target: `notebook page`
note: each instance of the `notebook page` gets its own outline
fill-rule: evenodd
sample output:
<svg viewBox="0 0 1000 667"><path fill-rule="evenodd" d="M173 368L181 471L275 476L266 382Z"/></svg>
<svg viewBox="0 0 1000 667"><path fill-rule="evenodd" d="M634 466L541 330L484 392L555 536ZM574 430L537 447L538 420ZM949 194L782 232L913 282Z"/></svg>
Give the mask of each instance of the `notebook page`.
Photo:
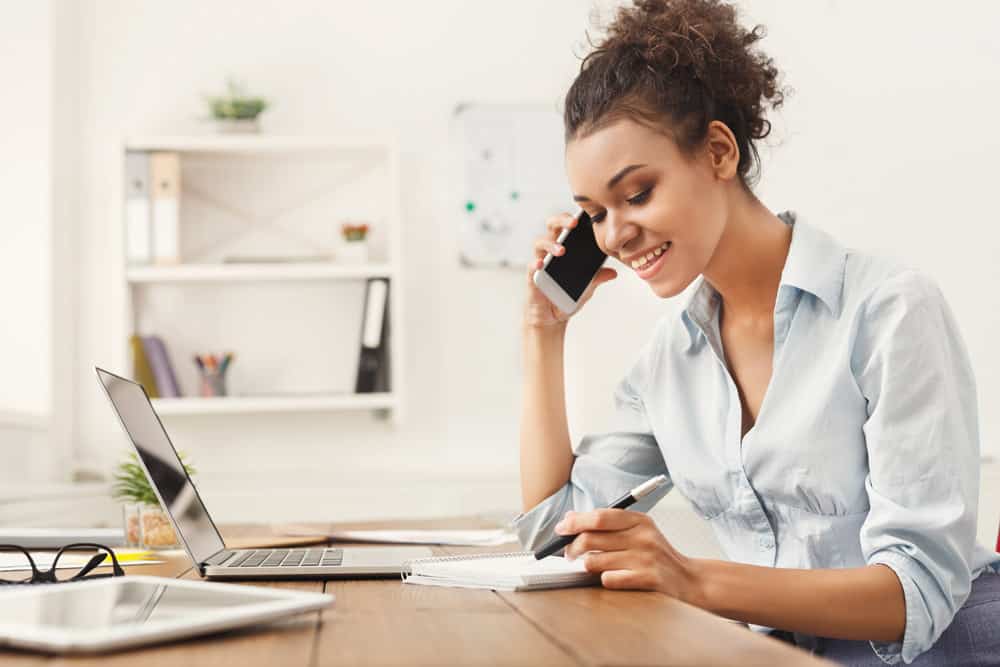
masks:
<svg viewBox="0 0 1000 667"><path fill-rule="evenodd" d="M443 585L497 587L511 587L579 583L587 581L592 576L585 570L582 558L571 562L557 555L538 560L530 553L489 557L484 555L471 558L431 559L412 563L412 577L435 581Z"/></svg>

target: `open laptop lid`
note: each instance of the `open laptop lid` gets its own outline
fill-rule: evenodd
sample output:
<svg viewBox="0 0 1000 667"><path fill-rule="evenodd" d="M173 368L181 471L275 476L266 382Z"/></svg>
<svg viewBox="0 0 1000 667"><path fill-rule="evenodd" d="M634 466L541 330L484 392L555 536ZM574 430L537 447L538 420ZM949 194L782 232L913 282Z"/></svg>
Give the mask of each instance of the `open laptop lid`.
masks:
<svg viewBox="0 0 1000 667"><path fill-rule="evenodd" d="M207 511L192 481L186 472L170 440L143 387L139 384L95 366L98 377L107 395L136 451L161 505L166 509L185 548L196 564L200 565L225 547L223 540Z"/></svg>

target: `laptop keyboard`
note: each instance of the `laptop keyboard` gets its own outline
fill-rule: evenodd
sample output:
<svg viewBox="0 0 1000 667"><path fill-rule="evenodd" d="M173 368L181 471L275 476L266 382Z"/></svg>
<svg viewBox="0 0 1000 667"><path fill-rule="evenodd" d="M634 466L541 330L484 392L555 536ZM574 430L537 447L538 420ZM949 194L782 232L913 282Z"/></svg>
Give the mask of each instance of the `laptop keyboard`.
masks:
<svg viewBox="0 0 1000 667"><path fill-rule="evenodd" d="M225 552L229 555L220 554L221 558L212 564L223 565L228 568L281 567L333 567L342 565L343 557L343 549L335 548L319 548L315 549L272 549L250 550L238 552Z"/></svg>

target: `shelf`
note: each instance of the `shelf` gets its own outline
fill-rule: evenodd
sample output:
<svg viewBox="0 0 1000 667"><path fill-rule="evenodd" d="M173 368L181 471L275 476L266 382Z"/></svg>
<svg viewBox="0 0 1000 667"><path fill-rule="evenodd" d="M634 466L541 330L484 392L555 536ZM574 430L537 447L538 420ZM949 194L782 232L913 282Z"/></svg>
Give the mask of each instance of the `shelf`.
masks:
<svg viewBox="0 0 1000 667"><path fill-rule="evenodd" d="M152 400L153 405L160 416L256 413L328 411L335 410L358 410L391 409L397 407L396 395L389 393L372 393L370 394L335 394L327 395L227 397L207 398L201 397L179 398L158 398Z"/></svg>
<svg viewBox="0 0 1000 667"><path fill-rule="evenodd" d="M253 360L259 366L245 369L248 378L280 364L283 377L296 379L294 385L247 385L255 394L216 398L191 397L154 399L153 404L164 419L189 419L198 427L198 415L230 421L247 414L293 421L300 415L367 417L366 413L399 424L405 410L403 364L405 337L402 280L398 136L394 133L278 135L274 134L226 135L192 129L188 131L133 134L119 144L117 178L110 197L116 242L110 245L115 273L110 330L118 341L115 357L107 362L125 370L132 367L130 336L137 332L160 335L174 354L186 359L195 349L217 345L240 351L241 366ZM128 158L131 152L167 152L180 154L183 184L179 198L177 242L187 261L170 265L127 263ZM356 340L363 316L360 300L366 280L385 277L394 286L388 305L392 331L388 350L391 393L352 394L357 369ZM329 221L341 213L378 224L369 263L351 263ZM254 323L263 303L280 316ZM258 261L292 256L304 261ZM297 342L286 349L276 348L289 339ZM295 390L315 389L314 393L290 393Z"/></svg>
<svg viewBox="0 0 1000 667"><path fill-rule="evenodd" d="M127 150L146 151L251 153L309 152L346 150L351 151L387 150L392 143L385 137L345 136L308 136L259 134L237 135L206 135L173 135L136 137L128 139L125 144Z"/></svg>
<svg viewBox="0 0 1000 667"><path fill-rule="evenodd" d="M129 283L169 283L192 282L258 281L304 280L341 280L377 277L393 277L396 272L395 264L388 263L373 263L353 265L330 263L258 263L222 264L193 264L169 266L134 266L127 269L126 278Z"/></svg>

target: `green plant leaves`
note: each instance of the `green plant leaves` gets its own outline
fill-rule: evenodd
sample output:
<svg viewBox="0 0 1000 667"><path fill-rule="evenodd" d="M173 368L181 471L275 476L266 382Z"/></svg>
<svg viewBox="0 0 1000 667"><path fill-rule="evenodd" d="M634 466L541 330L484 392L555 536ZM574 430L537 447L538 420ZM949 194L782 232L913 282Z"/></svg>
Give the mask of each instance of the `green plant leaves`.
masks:
<svg viewBox="0 0 1000 667"><path fill-rule="evenodd" d="M217 119L234 119L243 120L256 118L259 114L268 108L269 102L262 97L252 96L247 93L244 85L231 77L227 82L228 94L219 96L206 96L213 117Z"/></svg>
<svg viewBox="0 0 1000 667"><path fill-rule="evenodd" d="M131 452L126 459L119 464L113 474L112 497L117 500L154 505L158 505L159 501L148 480L135 452ZM183 452L178 454L188 476L193 476L197 471L185 461L186 456Z"/></svg>

